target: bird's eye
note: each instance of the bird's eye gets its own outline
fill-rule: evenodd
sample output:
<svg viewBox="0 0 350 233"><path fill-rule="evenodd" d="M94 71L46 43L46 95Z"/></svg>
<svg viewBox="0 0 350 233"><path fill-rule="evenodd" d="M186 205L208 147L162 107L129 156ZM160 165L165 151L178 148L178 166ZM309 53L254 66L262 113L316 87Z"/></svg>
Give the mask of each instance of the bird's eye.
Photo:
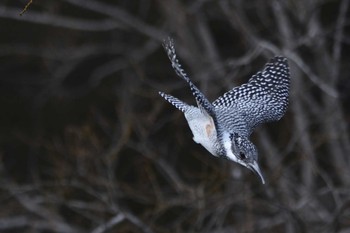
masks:
<svg viewBox="0 0 350 233"><path fill-rule="evenodd" d="M246 159L246 155L242 152L239 153L241 159L243 160Z"/></svg>

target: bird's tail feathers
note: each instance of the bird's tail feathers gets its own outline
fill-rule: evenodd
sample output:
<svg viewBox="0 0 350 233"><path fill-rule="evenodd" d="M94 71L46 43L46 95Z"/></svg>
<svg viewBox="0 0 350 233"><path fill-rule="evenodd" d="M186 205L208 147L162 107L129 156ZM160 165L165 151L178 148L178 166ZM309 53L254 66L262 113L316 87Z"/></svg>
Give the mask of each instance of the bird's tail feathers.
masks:
<svg viewBox="0 0 350 233"><path fill-rule="evenodd" d="M190 106L177 98L168 94L162 93L164 92L159 92L160 96L161 96L170 103L174 106L181 111L185 113L190 107Z"/></svg>
<svg viewBox="0 0 350 233"><path fill-rule="evenodd" d="M182 67L177 58L174 41L171 37L168 37L168 38L164 40L163 45L164 48L167 53L168 57L171 62L171 64L177 75L186 81L189 85L193 95L195 98L198 105L201 110L205 111L210 115L213 117L215 115L212 104L209 101L197 87L192 82Z"/></svg>

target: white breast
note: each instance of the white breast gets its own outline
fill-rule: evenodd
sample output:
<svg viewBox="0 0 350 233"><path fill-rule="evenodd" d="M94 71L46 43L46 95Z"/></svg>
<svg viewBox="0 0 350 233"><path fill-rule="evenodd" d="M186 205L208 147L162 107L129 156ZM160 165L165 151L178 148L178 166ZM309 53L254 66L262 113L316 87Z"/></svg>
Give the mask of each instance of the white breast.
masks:
<svg viewBox="0 0 350 233"><path fill-rule="evenodd" d="M214 143L216 142L217 138L216 129L212 118L206 114L202 113L199 108L195 107L194 107L185 113L185 117L193 134L193 139L195 142L200 144L209 151L209 152L215 156L217 156L214 147Z"/></svg>

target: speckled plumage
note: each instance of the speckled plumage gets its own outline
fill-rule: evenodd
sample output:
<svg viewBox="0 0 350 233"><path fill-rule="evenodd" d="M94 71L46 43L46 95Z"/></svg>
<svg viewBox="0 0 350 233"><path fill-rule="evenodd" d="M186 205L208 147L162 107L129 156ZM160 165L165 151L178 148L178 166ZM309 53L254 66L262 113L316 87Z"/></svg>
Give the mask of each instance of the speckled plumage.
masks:
<svg viewBox="0 0 350 233"><path fill-rule="evenodd" d="M289 94L289 84L290 84L288 63L286 58L279 56L273 58L266 64L264 69L251 77L248 82L227 92L212 103L220 121L224 122L228 128L239 133L243 136L248 136L251 134L255 127L262 123L272 121L277 121L283 116L287 109ZM245 127L240 127L242 129L237 131L237 126L245 123Z"/></svg>
<svg viewBox="0 0 350 233"><path fill-rule="evenodd" d="M162 43L177 75L186 81L189 85L198 107L189 105L170 95L160 92L160 95L177 108L183 112L194 136L194 141L201 144L211 153L215 156L227 158L248 168L258 174L264 184L264 180L257 162L258 156L256 146L248 139L255 127L265 122L276 121L280 119L286 111L288 104L290 77L288 64L286 58L279 56L274 57L265 65L264 69L251 77L248 82L227 92L211 103L197 87L192 82L182 68L176 56L174 42L170 37Z"/></svg>

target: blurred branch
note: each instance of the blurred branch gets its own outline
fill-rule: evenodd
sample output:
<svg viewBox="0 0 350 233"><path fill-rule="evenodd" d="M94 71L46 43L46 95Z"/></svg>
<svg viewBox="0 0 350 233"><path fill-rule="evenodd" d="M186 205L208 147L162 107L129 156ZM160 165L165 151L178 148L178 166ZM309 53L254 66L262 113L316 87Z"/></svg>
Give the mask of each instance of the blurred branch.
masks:
<svg viewBox="0 0 350 233"><path fill-rule="evenodd" d="M339 6L339 12L335 28L335 32L334 41L333 45L332 56L334 63L332 67L333 67L333 71L331 77L333 79L337 79L339 74L340 61L341 57L341 47L343 42L344 30L346 23L346 14L348 10L349 2L348 0L342 0Z"/></svg>
<svg viewBox="0 0 350 233"><path fill-rule="evenodd" d="M16 20L18 21L32 23L45 25L55 27L59 27L76 30L87 31L109 31L117 29L122 29L123 27L118 23L114 20L87 20L75 18L64 16L55 15L51 13L36 12L32 11L28 12L23 16L18 15L18 8L12 8L8 7L0 6L0 18Z"/></svg>
<svg viewBox="0 0 350 233"><path fill-rule="evenodd" d="M108 16L117 20L121 23L149 37L159 41L166 37L166 33L159 29L149 25L144 22L136 17L128 13L124 10L120 8L115 5L110 5L99 2L92 0L63 0L73 5L77 6Z"/></svg>
<svg viewBox="0 0 350 233"><path fill-rule="evenodd" d="M39 224L36 227L39 229L50 229L55 231L56 232L60 232L65 233L74 232L79 233L77 232L82 232L81 230L65 223L63 219L53 211L50 210L41 205L40 205L43 201L44 197L40 196L36 196L32 198L27 195L14 192L13 191L13 195L22 206L30 212L40 217L44 220L45 220L45 223Z"/></svg>
<svg viewBox="0 0 350 233"><path fill-rule="evenodd" d="M27 4L26 4L24 8L20 13L21 17L23 14L24 13L25 13L29 7L33 2L33 0L29 0Z"/></svg>
<svg viewBox="0 0 350 233"><path fill-rule="evenodd" d="M348 79L349 73L346 68L350 58L346 51L349 40L347 34L349 1L258 1L200 0L193 2L176 0L110 1L84 0L49 0L40 2L39 9L26 11L21 17L16 2L6 1L0 4L0 30L1 86L0 105L4 112L1 116L0 155L0 197L2 208L0 215L0 231L49 232L156 232L323 232L348 230L349 183L350 179L349 164L350 144L349 140ZM276 54L285 55L289 61L291 76L290 107L285 117L278 122L257 129L255 139L267 184L263 187L251 172L227 160L214 157L192 141L191 134L181 113L172 108L157 95L158 90L163 90L191 104L195 103L184 81L176 78L161 46L161 40L170 34L178 41L179 58L194 81L211 99L248 80L250 76L258 71L266 60Z"/></svg>
<svg viewBox="0 0 350 233"><path fill-rule="evenodd" d="M19 216L13 216L5 218L0 218L0 230L11 230L25 227L31 224L31 220L25 215L21 216L21 215Z"/></svg>
<svg viewBox="0 0 350 233"><path fill-rule="evenodd" d="M102 233L107 231L111 229L115 226L119 224L120 223L125 220L125 215L121 213L118 214L110 219L108 222L103 224L99 226L90 232L93 233Z"/></svg>
<svg viewBox="0 0 350 233"><path fill-rule="evenodd" d="M307 77L325 93L331 97L336 98L338 98L338 94L336 90L331 86L319 79L317 75L314 74L309 66L296 54L292 52L288 51L286 53L291 60L306 74L306 78Z"/></svg>

